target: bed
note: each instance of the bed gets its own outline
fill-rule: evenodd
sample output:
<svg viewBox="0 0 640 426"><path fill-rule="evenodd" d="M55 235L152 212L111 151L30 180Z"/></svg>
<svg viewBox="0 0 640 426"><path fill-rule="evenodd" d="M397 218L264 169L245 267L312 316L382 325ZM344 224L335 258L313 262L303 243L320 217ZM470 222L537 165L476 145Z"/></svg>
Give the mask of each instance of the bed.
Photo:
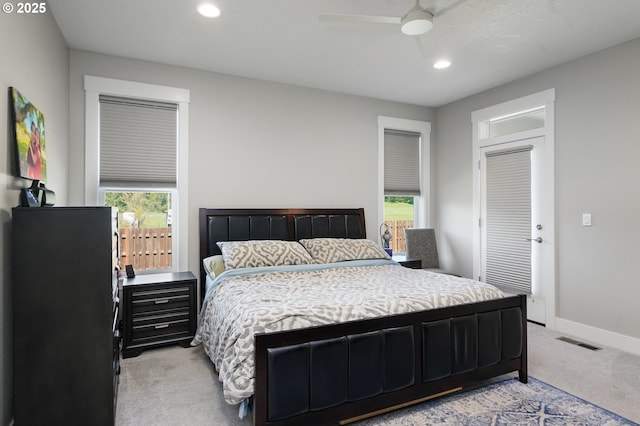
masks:
<svg viewBox="0 0 640 426"><path fill-rule="evenodd" d="M204 347L219 373L227 402L252 401L254 425L342 424L461 389L499 375L516 372L523 383L527 380L526 296L494 294L488 285L461 278L404 268L387 259L364 255L363 259L339 258L343 248L366 246L364 209L200 209L200 259L222 254L218 242L222 242L227 256L231 247L244 249L247 245L226 242L277 241L302 242L314 261L306 263L294 261L263 272L259 264L246 272L240 267L224 273L212 282L201 265L200 293L202 300L201 316L195 343L216 341L216 348ZM320 308L321 316L310 319L302 311L274 320L281 298L286 298L286 306L298 305L298 300L320 301L323 293L332 294L334 306ZM349 305L341 297L345 284L365 291L355 298L354 306L340 310L335 307ZM415 273L443 291L433 295L434 290L415 293ZM411 288L411 297L403 295L400 302L387 302L405 285ZM252 326L257 311L270 312L261 326ZM458 287L471 287L474 299L456 293ZM238 365L244 376L230 377ZM216 319L208 311L218 311ZM294 300L294 294L303 295Z"/></svg>

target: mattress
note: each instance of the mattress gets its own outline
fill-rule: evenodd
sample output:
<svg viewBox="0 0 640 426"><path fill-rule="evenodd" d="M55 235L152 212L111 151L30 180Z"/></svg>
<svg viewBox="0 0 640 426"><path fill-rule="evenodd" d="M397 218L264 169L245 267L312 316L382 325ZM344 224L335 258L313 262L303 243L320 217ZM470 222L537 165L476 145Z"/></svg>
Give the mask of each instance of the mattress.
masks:
<svg viewBox="0 0 640 426"><path fill-rule="evenodd" d="M301 265L238 269L224 272L213 281L203 304L196 334L192 344L203 344L205 351L215 365L223 385L224 399L231 404L236 404L253 395L254 369L254 334L294 329L384 316L489 300L503 297L503 293L492 285L464 278L401 267L397 263L386 260L363 260L319 265Z"/></svg>

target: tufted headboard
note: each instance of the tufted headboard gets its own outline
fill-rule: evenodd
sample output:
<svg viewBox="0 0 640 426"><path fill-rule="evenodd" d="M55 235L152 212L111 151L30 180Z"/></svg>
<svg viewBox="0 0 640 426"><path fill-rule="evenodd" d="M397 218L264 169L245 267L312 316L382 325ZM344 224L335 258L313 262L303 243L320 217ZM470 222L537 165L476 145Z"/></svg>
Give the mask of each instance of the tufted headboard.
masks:
<svg viewBox="0 0 640 426"><path fill-rule="evenodd" d="M295 241L307 238L366 238L364 208L354 209L212 209L200 208L199 213L200 257L200 295L204 297L205 273L201 262L204 258L221 253L216 243L220 241L273 240L286 240Z"/></svg>

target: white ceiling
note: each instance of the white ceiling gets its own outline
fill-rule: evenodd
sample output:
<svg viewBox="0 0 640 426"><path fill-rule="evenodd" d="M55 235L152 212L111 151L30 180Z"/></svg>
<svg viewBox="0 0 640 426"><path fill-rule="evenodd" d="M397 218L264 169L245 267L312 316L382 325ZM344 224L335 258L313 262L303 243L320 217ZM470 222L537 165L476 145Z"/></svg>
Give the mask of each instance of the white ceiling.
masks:
<svg viewBox="0 0 640 426"><path fill-rule="evenodd" d="M343 13L373 15L401 16L414 5L415 0L210 0L222 9L222 16L214 21L197 15L196 6L202 0L48 0L48 4L70 48L97 52L277 82L427 106L438 106L570 60L640 36L640 0L470 0L434 20L434 29L421 37L405 36L395 24L335 23L321 22L318 17L320 13ZM423 6L440 10L456 0L422 0ZM447 58L453 62L448 70L434 70L431 65L439 58Z"/></svg>

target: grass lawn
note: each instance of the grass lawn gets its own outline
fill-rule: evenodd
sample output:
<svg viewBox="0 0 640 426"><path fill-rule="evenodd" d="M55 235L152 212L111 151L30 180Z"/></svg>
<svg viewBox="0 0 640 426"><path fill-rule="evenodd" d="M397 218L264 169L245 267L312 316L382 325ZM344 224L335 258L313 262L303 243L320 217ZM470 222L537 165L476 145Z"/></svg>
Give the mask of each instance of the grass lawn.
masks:
<svg viewBox="0 0 640 426"><path fill-rule="evenodd" d="M146 217L143 223L143 228L163 228L167 227L166 224L166 219L167 215L163 212L148 212Z"/></svg>
<svg viewBox="0 0 640 426"><path fill-rule="evenodd" d="M413 220L413 214L414 206L410 204L406 203L391 203L385 202L384 209L384 219L390 221Z"/></svg>
<svg viewBox="0 0 640 426"><path fill-rule="evenodd" d="M142 224L141 228L166 228L166 213L162 212L147 212L145 219ZM129 225L126 225L122 218L122 214L120 211L119 216L119 222L121 227L126 227Z"/></svg>

